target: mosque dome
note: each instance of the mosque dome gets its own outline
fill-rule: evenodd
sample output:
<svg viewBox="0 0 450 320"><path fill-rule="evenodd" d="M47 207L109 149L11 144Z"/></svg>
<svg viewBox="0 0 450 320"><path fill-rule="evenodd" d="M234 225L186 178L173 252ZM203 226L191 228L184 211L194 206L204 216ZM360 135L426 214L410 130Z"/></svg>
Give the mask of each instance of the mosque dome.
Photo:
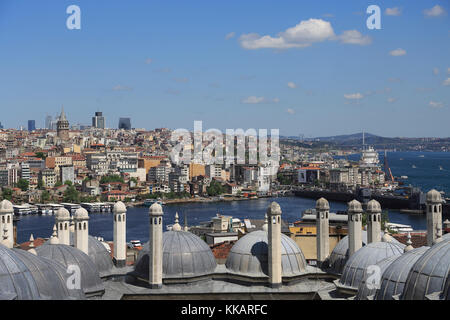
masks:
<svg viewBox="0 0 450 320"><path fill-rule="evenodd" d="M4 300L8 299L9 300L15 299L20 300L37 300L42 299L39 289L33 277L32 273L28 268L17 256L14 251L0 244L0 298Z"/></svg>
<svg viewBox="0 0 450 320"><path fill-rule="evenodd" d="M189 232L183 231L169 231L163 233L163 278L187 278L205 275L213 273L217 265L215 258L210 248L201 238ZM142 279L148 279L149 267L149 243L147 242L141 251L138 256L138 260L135 267L135 275Z"/></svg>
<svg viewBox="0 0 450 320"><path fill-rule="evenodd" d="M120 201L119 201L115 203L113 208L113 212L118 212L120 213L125 212L127 211L126 207L124 203Z"/></svg>
<svg viewBox="0 0 450 320"><path fill-rule="evenodd" d="M156 202L152 204L149 209L149 213L154 216L157 215L161 216L163 215L163 211L162 206L158 203Z"/></svg>
<svg viewBox="0 0 450 320"><path fill-rule="evenodd" d="M84 219L89 218L88 212L85 208L81 207L77 209L74 214L74 219Z"/></svg>
<svg viewBox="0 0 450 320"><path fill-rule="evenodd" d="M323 197L318 200L317 199L316 206L316 210L328 210L330 209L329 204L329 202Z"/></svg>
<svg viewBox="0 0 450 320"><path fill-rule="evenodd" d="M9 213L13 211L13 204L9 201L5 199L0 202L0 213Z"/></svg>
<svg viewBox="0 0 450 320"><path fill-rule="evenodd" d="M443 239L442 241L434 245L425 252L416 262L412 267L407 277L404 290L401 296L401 300L425 300L426 295L443 291L445 283L450 271L450 239Z"/></svg>
<svg viewBox="0 0 450 320"><path fill-rule="evenodd" d="M327 258L327 263L328 267L326 271L334 274L341 275L343 271L345 264L348 261L349 247L348 235L339 241L332 251L328 259ZM362 244L364 247L367 243L367 231L362 229ZM391 238L393 243L399 243L395 238ZM381 231L381 236L385 235Z"/></svg>
<svg viewBox="0 0 450 320"><path fill-rule="evenodd" d="M58 219L70 219L70 214L68 210L64 208L59 208L55 214L55 218Z"/></svg>
<svg viewBox="0 0 450 320"><path fill-rule="evenodd" d="M383 260L391 256L400 256L404 251L405 245L394 242L372 242L356 251L348 260L345 265L339 283L342 287L357 290L361 282L366 276L366 270L368 266L374 265Z"/></svg>
<svg viewBox="0 0 450 320"><path fill-rule="evenodd" d="M97 267L89 256L80 250L68 245L58 244L50 244L46 243L36 248L38 256L44 257L59 262L66 268L72 265L79 267L81 274L81 287L86 296L90 296L100 294L104 292L104 287Z"/></svg>
<svg viewBox="0 0 450 320"><path fill-rule="evenodd" d="M358 291L356 295L356 300L367 300L371 296L375 295L377 291L377 283L373 283L367 280L377 280L372 278L374 277L381 276L390 265L396 261L400 257L397 255L393 255L376 263L376 265L379 269L379 274L373 274L373 277L369 278L376 270L370 270L369 277L365 276L362 280L358 288Z"/></svg>
<svg viewBox="0 0 450 320"><path fill-rule="evenodd" d="M61 264L56 261L47 259L43 257L39 257L22 249L12 249L17 258L24 263L31 273L36 284L40 295L42 299L58 300L75 299L84 299L84 293L80 290L69 290L66 283L69 275Z"/></svg>
<svg viewBox="0 0 450 320"><path fill-rule="evenodd" d="M377 290L376 297L377 300L392 300L393 296L401 294L403 292L406 280L409 272L412 267L415 263L430 247L423 246L412 250L407 252L403 254L399 257L390 265L386 269L383 273L381 277L380 284L380 288Z"/></svg>
<svg viewBox="0 0 450 320"><path fill-rule="evenodd" d="M348 203L348 211L361 211L362 213L362 206L360 202L356 200L353 200Z"/></svg>
<svg viewBox="0 0 450 320"><path fill-rule="evenodd" d="M438 203L442 203L442 197L440 193L437 190L433 189L428 192L427 192L426 196L426 200L427 202Z"/></svg>
<svg viewBox="0 0 450 320"><path fill-rule="evenodd" d="M381 212L381 206L379 202L373 199L367 203L367 207L366 210L368 211L377 212Z"/></svg>
<svg viewBox="0 0 450 320"><path fill-rule="evenodd" d="M447 280L446 282L444 291L442 295L442 299L445 300L450 300L450 275L447 275Z"/></svg>
<svg viewBox="0 0 450 320"><path fill-rule="evenodd" d="M250 276L268 276L268 231L260 230L249 233L236 242L231 249L226 261L226 266L228 270L234 273ZM282 276L293 276L305 272L307 263L301 250L294 241L284 234L281 234L281 250Z"/></svg>

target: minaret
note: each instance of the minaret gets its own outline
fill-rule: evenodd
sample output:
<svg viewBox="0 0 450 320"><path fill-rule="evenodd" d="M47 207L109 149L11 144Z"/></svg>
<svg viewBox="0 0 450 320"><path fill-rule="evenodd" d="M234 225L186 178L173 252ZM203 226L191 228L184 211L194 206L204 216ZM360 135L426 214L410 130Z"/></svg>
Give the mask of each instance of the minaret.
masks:
<svg viewBox="0 0 450 320"><path fill-rule="evenodd" d="M70 245L70 221L71 219L70 214L68 210L64 208L61 208L56 212L55 217L55 222L60 243L61 244Z"/></svg>
<svg viewBox="0 0 450 320"><path fill-rule="evenodd" d="M367 205L367 237L368 243L377 242L381 241L381 206L379 202L375 200L370 200Z"/></svg>
<svg viewBox="0 0 450 320"><path fill-rule="evenodd" d="M182 229L181 230L181 225L179 223L179 217L178 212L176 212L175 217L175 222L173 226L172 227L172 231L181 231Z"/></svg>
<svg viewBox="0 0 450 320"><path fill-rule="evenodd" d="M126 214L127 210L125 204L120 201L115 204L113 210L114 223L113 246L114 255L113 260L117 267L126 267Z"/></svg>
<svg viewBox="0 0 450 320"><path fill-rule="evenodd" d="M348 234L349 244L349 257L362 247L362 214L363 210L360 202L356 200L352 200L352 201L348 203L348 230L349 236Z"/></svg>
<svg viewBox="0 0 450 320"><path fill-rule="evenodd" d="M268 247L269 279L270 284L272 288L277 288L281 287L282 281L281 248L281 208L278 203L272 202L267 211L268 221Z"/></svg>
<svg viewBox="0 0 450 320"><path fill-rule="evenodd" d="M411 235L409 231L407 235L407 240L406 245L404 249L404 251L405 253L414 249L412 246Z"/></svg>
<svg viewBox="0 0 450 320"><path fill-rule="evenodd" d="M328 201L324 198L320 198L316 203L316 236L317 258L317 263L319 268L329 255L329 205Z"/></svg>
<svg viewBox="0 0 450 320"><path fill-rule="evenodd" d="M426 207L427 229L427 246L431 247L434 243L437 237L437 230L440 229L442 230L442 199L441 194L437 191L433 189L427 193L426 198Z"/></svg>
<svg viewBox="0 0 450 320"><path fill-rule="evenodd" d="M51 244L59 244L59 240L57 236L57 229L55 225L53 227L53 232L49 242Z"/></svg>
<svg viewBox="0 0 450 320"><path fill-rule="evenodd" d="M162 226L163 214L162 206L157 203L153 203L149 209L150 226L149 233L149 284L151 289L157 289L162 287L162 274L163 256L162 252L163 248L162 240L163 236Z"/></svg>
<svg viewBox="0 0 450 320"><path fill-rule="evenodd" d="M13 206L11 202L7 200L0 201L0 230L3 234L2 235L2 240L4 245L9 248L13 248L14 243L13 228L13 222L14 210ZM3 231L6 230L6 232Z"/></svg>
<svg viewBox="0 0 450 320"><path fill-rule="evenodd" d="M37 253L35 249L34 242L34 237L32 233L30 236L29 242L30 240L29 249L27 251L35 255L37 255Z"/></svg>
<svg viewBox="0 0 450 320"><path fill-rule="evenodd" d="M74 218L75 231L74 236L74 246L88 255L88 234L89 236L88 227L88 222L89 218L87 210L81 207L75 211Z"/></svg>

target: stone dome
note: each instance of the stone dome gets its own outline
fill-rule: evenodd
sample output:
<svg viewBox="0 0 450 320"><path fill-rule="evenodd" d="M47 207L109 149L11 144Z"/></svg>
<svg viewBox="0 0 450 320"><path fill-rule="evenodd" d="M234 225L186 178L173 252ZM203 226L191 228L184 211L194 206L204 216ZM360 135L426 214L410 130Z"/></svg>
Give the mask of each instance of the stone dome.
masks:
<svg viewBox="0 0 450 320"><path fill-rule="evenodd" d="M394 242L373 242L368 244L355 252L348 260L345 265L339 283L342 287L357 290L360 284L366 277L366 268L371 265L374 265L383 260L394 255L399 256L403 254L405 245Z"/></svg>
<svg viewBox="0 0 450 320"><path fill-rule="evenodd" d="M388 267L395 261L401 257L397 255L394 255L382 260L375 265L379 268L378 276L373 272L376 270L370 270L370 273L363 278L358 288L358 291L356 295L356 300L368 300L370 296L374 296L377 291L377 285L380 283L374 283L369 280L376 280L376 278L372 278L373 277L381 276ZM368 278L372 276L371 279Z"/></svg>
<svg viewBox="0 0 450 320"><path fill-rule="evenodd" d="M58 209L55 215L55 218L58 219L62 219L66 220L70 219L70 214L68 210L64 208L59 208L61 209Z"/></svg>
<svg viewBox="0 0 450 320"><path fill-rule="evenodd" d="M446 279L449 275L450 267L450 239L443 239L442 241L434 245L421 256L412 267L409 273L406 281L404 290L401 296L401 300L424 300L428 294L430 294L443 291Z"/></svg>
<svg viewBox="0 0 450 320"><path fill-rule="evenodd" d="M163 215L163 211L162 206L158 203L156 202L152 204L149 209L149 213L152 215L162 216Z"/></svg>
<svg viewBox="0 0 450 320"><path fill-rule="evenodd" d="M0 213L10 213L14 211L13 206L13 204L9 201L5 199L0 202Z"/></svg>
<svg viewBox="0 0 450 320"><path fill-rule="evenodd" d="M329 202L323 197L318 200L317 199L316 206L316 210L328 210L330 209L329 204Z"/></svg>
<svg viewBox="0 0 450 320"><path fill-rule="evenodd" d="M442 199L441 195L437 190L433 189L428 192L427 192L426 196L426 200L427 202L438 203L442 203Z"/></svg>
<svg viewBox="0 0 450 320"><path fill-rule="evenodd" d="M367 203L367 207L366 210L372 212L381 212L381 206L379 202L373 199Z"/></svg>
<svg viewBox="0 0 450 320"><path fill-rule="evenodd" d="M45 244L38 247L36 249L38 256L44 257L61 263L66 270L70 266L78 266L81 273L81 287L86 296L98 295L104 293L104 286L100 277L98 269L90 257L80 250L68 245L58 244L49 244L47 241Z"/></svg>
<svg viewBox="0 0 450 320"><path fill-rule="evenodd" d="M69 275L61 264L56 261L47 259L43 257L39 257L22 249L12 249L14 253L26 266L30 271L37 286L41 298L53 300L80 299L84 299L84 293L80 290L69 290L66 283Z"/></svg>
<svg viewBox="0 0 450 320"><path fill-rule="evenodd" d="M348 203L348 211L362 212L362 206L360 202L356 200L353 200Z"/></svg>
<svg viewBox="0 0 450 320"><path fill-rule="evenodd" d="M113 212L116 213L123 213L127 211L125 204L121 201L119 201L115 203L113 208Z"/></svg>
<svg viewBox="0 0 450 320"><path fill-rule="evenodd" d="M169 231L163 233L163 278L190 278L209 274L213 273L217 265L214 255L208 245L199 237L189 232L183 231ZM134 273L138 278L147 280L149 272L149 243L147 242L139 254Z"/></svg>
<svg viewBox="0 0 450 320"><path fill-rule="evenodd" d="M380 300L393 300L393 296L397 295L402 294L408 274L410 270L415 263L430 247L423 246L423 247L416 248L403 254L399 257L390 265L386 269L383 273L381 277L380 283L380 287L377 291L375 299Z"/></svg>
<svg viewBox="0 0 450 320"><path fill-rule="evenodd" d="M226 261L226 266L229 271L235 273L248 276L268 276L268 231L260 230L249 233L237 241L233 246L230 251ZM281 234L281 242L282 276L294 276L305 272L307 263L301 250L294 241L284 234Z"/></svg>
<svg viewBox="0 0 450 320"><path fill-rule="evenodd" d="M74 214L74 219L85 219L89 218L89 216L88 212L85 208L81 207L77 209Z"/></svg>
<svg viewBox="0 0 450 320"><path fill-rule="evenodd" d="M339 241L332 251L329 257L326 261L326 271L334 274L341 275L345 265L348 259L349 250L348 235ZM364 247L367 243L367 231L362 229L362 244ZM399 243L395 238L392 238L392 242ZM381 231L381 236L385 235Z"/></svg>
<svg viewBox="0 0 450 320"><path fill-rule="evenodd" d="M0 244L0 297L4 300L11 300L15 299L20 300L37 300L42 299L39 289L33 277L32 273L22 261L17 256L14 251Z"/></svg>

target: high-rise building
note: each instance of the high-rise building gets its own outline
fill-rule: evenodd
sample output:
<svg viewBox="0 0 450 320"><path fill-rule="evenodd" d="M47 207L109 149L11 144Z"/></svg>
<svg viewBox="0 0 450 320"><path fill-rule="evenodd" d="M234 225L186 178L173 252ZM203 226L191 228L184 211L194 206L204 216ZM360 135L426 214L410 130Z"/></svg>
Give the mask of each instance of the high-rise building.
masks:
<svg viewBox="0 0 450 320"><path fill-rule="evenodd" d="M92 119L92 127L95 128L104 129L105 127L105 119L101 112L95 112L95 116Z"/></svg>
<svg viewBox="0 0 450 320"><path fill-rule="evenodd" d="M47 115L45 119L45 127L46 129L51 130L52 128L52 116L48 115Z"/></svg>
<svg viewBox="0 0 450 320"><path fill-rule="evenodd" d="M127 130L131 130L131 119L129 118L120 118L119 120L119 124L118 128L121 129Z"/></svg>
<svg viewBox="0 0 450 320"><path fill-rule="evenodd" d="M28 131L31 131L29 132L36 130L35 121L36 120L28 120Z"/></svg>

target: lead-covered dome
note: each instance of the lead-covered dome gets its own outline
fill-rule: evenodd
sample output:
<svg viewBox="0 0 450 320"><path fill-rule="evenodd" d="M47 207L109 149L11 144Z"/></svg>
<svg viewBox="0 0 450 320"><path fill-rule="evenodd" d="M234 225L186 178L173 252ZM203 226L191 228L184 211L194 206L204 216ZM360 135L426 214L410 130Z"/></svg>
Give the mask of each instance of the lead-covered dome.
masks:
<svg viewBox="0 0 450 320"><path fill-rule="evenodd" d="M17 256L14 251L0 244L0 296L3 299L14 300L12 299L23 300L37 300L42 299L37 285L30 270L28 268Z"/></svg>
<svg viewBox="0 0 450 320"><path fill-rule="evenodd" d="M415 263L430 247L423 246L412 250L407 252L403 254L399 257L390 265L386 269L383 273L381 277L380 284L380 288L377 290L375 298L378 300L393 300L396 295L402 294L408 274L412 267Z"/></svg>
<svg viewBox="0 0 450 320"><path fill-rule="evenodd" d="M8 200L5 199L0 202L0 213L9 213L14 211L13 206L13 204Z"/></svg>
<svg viewBox="0 0 450 320"><path fill-rule="evenodd" d="M199 237L189 232L183 231L169 231L163 233L163 278L189 278L196 277L213 273L217 265L214 255L208 245ZM139 254L135 268L134 275L141 279L148 280L149 268L149 243L147 242Z"/></svg>
<svg viewBox="0 0 450 320"><path fill-rule="evenodd" d="M426 200L427 202L438 203L442 203L442 197L440 193L437 190L433 189L428 192L427 192L426 196Z"/></svg>
<svg viewBox="0 0 450 320"><path fill-rule="evenodd" d="M59 262L40 257L21 249L12 249L14 253L26 266L30 271L37 286L41 298L45 299L56 300L79 299L84 299L85 297L81 289L67 289L67 280L69 275L64 268Z"/></svg>
<svg viewBox="0 0 450 320"><path fill-rule="evenodd" d="M226 266L229 271L239 274L249 276L268 276L268 231L260 230L249 233L236 242L231 249L226 260ZM301 250L294 241L285 235L281 233L281 250L282 276L293 276L304 273L306 269L306 261Z"/></svg>
<svg viewBox="0 0 450 320"><path fill-rule="evenodd" d="M62 264L66 270L70 267L74 268L78 267L81 273L81 288L87 297L88 296L103 294L104 290L104 286L99 274L98 269L90 257L80 250L68 245L60 244L52 244L46 243L36 248L38 256L44 257L58 262Z"/></svg>
<svg viewBox="0 0 450 320"><path fill-rule="evenodd" d="M404 251L405 245L394 242L373 242L368 244L355 252L348 260L344 267L342 275L339 281L339 286L345 289L357 290L361 282L365 279L367 275L366 271L368 266L375 265L379 262L391 256L400 256Z"/></svg>
<svg viewBox="0 0 450 320"><path fill-rule="evenodd" d="M424 300L428 294L444 291L444 286L450 270L450 239L445 239L434 245L423 254L412 267L408 275L403 293L401 297L402 300Z"/></svg>

